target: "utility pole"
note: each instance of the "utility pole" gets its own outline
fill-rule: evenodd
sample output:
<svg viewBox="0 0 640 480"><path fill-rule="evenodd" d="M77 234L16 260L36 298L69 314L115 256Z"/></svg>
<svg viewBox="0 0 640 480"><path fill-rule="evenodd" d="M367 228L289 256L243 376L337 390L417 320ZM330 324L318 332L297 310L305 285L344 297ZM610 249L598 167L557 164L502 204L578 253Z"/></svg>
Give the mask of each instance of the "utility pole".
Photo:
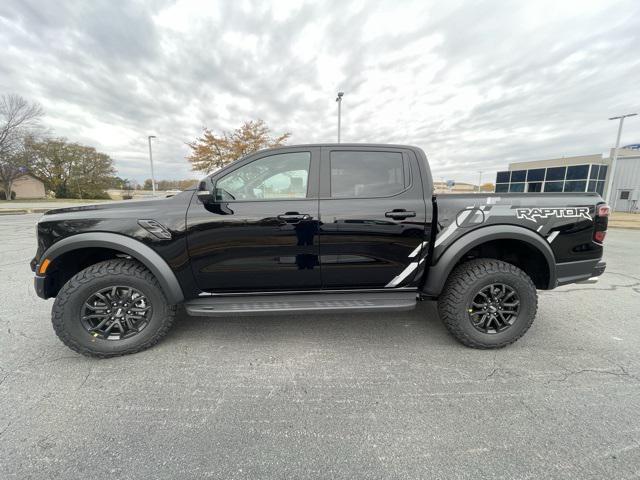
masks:
<svg viewBox="0 0 640 480"><path fill-rule="evenodd" d="M482 192L481 191L482 174L483 172L484 171L480 170L477 172L479 173L478 188L478 193Z"/></svg>
<svg viewBox="0 0 640 480"><path fill-rule="evenodd" d="M609 169L609 179L607 183L607 188L606 203L611 206L612 190L616 164L623 125L625 118L637 115L637 113L633 113L609 118L609 120L619 120L619 125L617 134L617 138L612 160ZM614 197L614 204L616 199Z"/></svg>
<svg viewBox="0 0 640 480"><path fill-rule="evenodd" d="M344 94L344 92L338 92L337 95L336 102L338 102L338 138L337 142L340 143L341 141L341 108L342 98Z"/></svg>
<svg viewBox="0 0 640 480"><path fill-rule="evenodd" d="M156 190L156 186L154 172L153 160L152 153L151 139L157 137L153 135L149 135L151 136L148 136L149 156L151 169L152 191L152 193L155 198Z"/></svg>

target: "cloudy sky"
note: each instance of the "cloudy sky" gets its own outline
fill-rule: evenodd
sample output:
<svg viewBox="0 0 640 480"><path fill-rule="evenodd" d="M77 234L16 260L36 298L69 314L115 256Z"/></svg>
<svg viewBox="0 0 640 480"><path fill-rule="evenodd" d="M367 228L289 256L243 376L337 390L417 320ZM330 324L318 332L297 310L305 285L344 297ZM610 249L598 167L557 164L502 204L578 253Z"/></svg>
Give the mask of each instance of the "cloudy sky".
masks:
<svg viewBox="0 0 640 480"><path fill-rule="evenodd" d="M436 177L474 182L481 168L486 179L495 179L495 172L513 161L604 152L615 142L616 126L607 117L640 109L640 1L543 0L376 2L201 1L29 0L0 1L0 93L17 93L44 105L47 125L57 135L94 146L114 157L120 176L142 180L148 176L147 134L158 135L154 148L157 178L197 178L200 174L190 171L184 142L194 139L205 125L214 130L233 129L248 119L264 119L276 133L292 131L291 143L336 141L336 90L343 90L343 141L409 143L426 150ZM628 121L622 143L640 143L640 116Z"/></svg>

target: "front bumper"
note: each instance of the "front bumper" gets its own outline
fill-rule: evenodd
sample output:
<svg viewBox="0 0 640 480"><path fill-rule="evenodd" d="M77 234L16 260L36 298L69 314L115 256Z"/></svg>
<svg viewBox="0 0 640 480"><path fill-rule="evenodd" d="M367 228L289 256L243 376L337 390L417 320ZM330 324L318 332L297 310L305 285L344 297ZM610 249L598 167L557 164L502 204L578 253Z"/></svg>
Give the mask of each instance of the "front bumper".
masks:
<svg viewBox="0 0 640 480"><path fill-rule="evenodd" d="M46 277L37 275L34 278L34 287L37 295L41 298L46 299L48 298L45 292L45 287Z"/></svg>
<svg viewBox="0 0 640 480"><path fill-rule="evenodd" d="M560 286L575 283L595 283L598 277L603 274L606 268L606 262L602 261L599 258L594 260L588 260L572 262L560 263L556 265L556 286Z"/></svg>

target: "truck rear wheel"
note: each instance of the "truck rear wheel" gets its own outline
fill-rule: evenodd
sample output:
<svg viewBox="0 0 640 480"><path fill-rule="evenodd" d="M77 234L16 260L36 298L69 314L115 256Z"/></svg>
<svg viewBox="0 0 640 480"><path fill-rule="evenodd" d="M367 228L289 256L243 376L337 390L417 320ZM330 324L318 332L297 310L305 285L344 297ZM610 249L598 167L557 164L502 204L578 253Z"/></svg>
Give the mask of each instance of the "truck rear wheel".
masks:
<svg viewBox="0 0 640 480"><path fill-rule="evenodd" d="M176 307L168 304L160 286L155 277L141 264L132 260L116 259L98 263L79 272L64 285L56 297L52 311L52 321L54 329L59 338L70 348L83 355L104 358L138 352L152 346L165 336L172 324L175 316Z"/></svg>
<svg viewBox="0 0 640 480"><path fill-rule="evenodd" d="M442 294L438 302L440 316L450 333L466 346L483 349L500 348L517 341L529 328L533 322L537 309L537 295L536 288L529 276L522 270L511 264L498 260L488 258L472 260L456 267L447 280Z"/></svg>

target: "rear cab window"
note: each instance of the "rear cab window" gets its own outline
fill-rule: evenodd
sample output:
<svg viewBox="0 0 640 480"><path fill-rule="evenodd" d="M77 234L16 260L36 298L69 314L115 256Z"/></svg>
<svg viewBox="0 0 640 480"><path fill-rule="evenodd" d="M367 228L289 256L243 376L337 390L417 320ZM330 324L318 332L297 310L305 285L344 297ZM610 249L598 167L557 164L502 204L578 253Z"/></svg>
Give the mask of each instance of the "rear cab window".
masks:
<svg viewBox="0 0 640 480"><path fill-rule="evenodd" d="M409 162L401 152L380 151L332 150L329 157L330 167L330 198L369 198L393 196L400 193L408 188L411 182Z"/></svg>

